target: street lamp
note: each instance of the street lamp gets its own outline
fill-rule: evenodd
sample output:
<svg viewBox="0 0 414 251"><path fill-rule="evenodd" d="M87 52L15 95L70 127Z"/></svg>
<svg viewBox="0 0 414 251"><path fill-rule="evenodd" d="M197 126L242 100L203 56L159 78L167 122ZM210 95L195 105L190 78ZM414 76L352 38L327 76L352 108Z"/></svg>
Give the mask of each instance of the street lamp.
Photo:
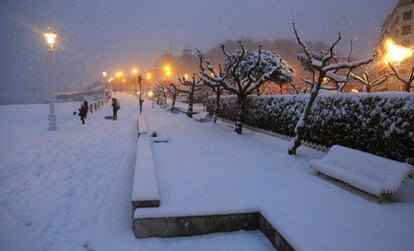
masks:
<svg viewBox="0 0 414 251"><path fill-rule="evenodd" d="M166 74L166 75L168 78L168 80L171 80L171 71L167 71Z"/></svg>
<svg viewBox="0 0 414 251"><path fill-rule="evenodd" d="M105 92L107 83L106 82L107 72L105 71L102 72L103 80L103 95L102 99L105 99L105 95L106 97Z"/></svg>
<svg viewBox="0 0 414 251"><path fill-rule="evenodd" d="M107 82L108 82L109 88L112 92L112 87L111 82L113 81L113 77L110 77Z"/></svg>
<svg viewBox="0 0 414 251"><path fill-rule="evenodd" d="M54 32L50 30L50 27L46 33L44 33L44 34L48 47L49 54L48 67L48 81L50 91L49 110L48 121L49 119L49 125L48 130L52 131L57 129L56 117L55 110L55 97L53 88L52 77L52 67L53 53L55 49L56 40L58 35Z"/></svg>
<svg viewBox="0 0 414 251"><path fill-rule="evenodd" d="M116 78L120 78L124 76L122 75L124 75L122 71L117 71L119 72L116 72L115 76Z"/></svg>
<svg viewBox="0 0 414 251"><path fill-rule="evenodd" d="M164 70L165 74L168 78L169 82L171 80L171 76L172 74L171 70L171 66L167 64L167 65L164 66Z"/></svg>
<svg viewBox="0 0 414 251"><path fill-rule="evenodd" d="M385 42L386 54L384 58L384 62L385 64L392 63L399 64L406 59L412 56L414 51L409 48L404 47L397 44L392 40L388 38Z"/></svg>
<svg viewBox="0 0 414 251"><path fill-rule="evenodd" d="M414 51L410 48L404 47L396 43L391 39L387 39L384 43L385 51L385 55L383 59L383 63L387 66L388 65L394 69L393 65L397 66L397 70L398 69L401 63L412 56ZM388 79L387 77L386 83L386 87L388 90ZM386 73L387 75L387 71L386 69Z"/></svg>
<svg viewBox="0 0 414 251"><path fill-rule="evenodd" d="M150 91L149 90L148 95L152 102L152 108L154 108L154 103L152 99L153 93L154 92Z"/></svg>
<svg viewBox="0 0 414 251"><path fill-rule="evenodd" d="M139 79L137 79L136 82L134 80L134 93L137 93L137 85L139 81ZM138 73L138 69L137 68L133 68L131 71L131 72L135 77Z"/></svg>

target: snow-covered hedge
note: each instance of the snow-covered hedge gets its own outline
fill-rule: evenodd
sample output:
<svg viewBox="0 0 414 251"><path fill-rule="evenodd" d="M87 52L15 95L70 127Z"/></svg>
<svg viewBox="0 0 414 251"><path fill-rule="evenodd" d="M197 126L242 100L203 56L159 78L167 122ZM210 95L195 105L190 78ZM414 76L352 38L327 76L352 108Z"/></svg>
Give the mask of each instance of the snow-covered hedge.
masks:
<svg viewBox="0 0 414 251"><path fill-rule="evenodd" d="M360 94L324 94L319 96L312 109L305 136L305 140L322 145L329 146L337 144L402 161L414 162L414 95L406 93L362 93ZM285 95L250 97L246 112L246 124L263 129L290 136L294 136L294 129L307 99L310 95L302 94L300 95ZM236 97L228 96L222 98L218 116L226 119L235 120L237 107ZM214 110L215 102L214 98L210 98L206 108L211 114Z"/></svg>

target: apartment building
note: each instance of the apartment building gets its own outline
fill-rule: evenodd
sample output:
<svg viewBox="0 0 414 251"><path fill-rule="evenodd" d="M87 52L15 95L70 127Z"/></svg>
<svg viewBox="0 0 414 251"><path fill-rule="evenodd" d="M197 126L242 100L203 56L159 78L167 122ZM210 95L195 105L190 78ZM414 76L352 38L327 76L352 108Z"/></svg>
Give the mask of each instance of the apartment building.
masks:
<svg viewBox="0 0 414 251"><path fill-rule="evenodd" d="M385 42L387 39L391 39L396 43L405 47L414 48L414 0L399 0L393 10L386 18L382 26L382 29L379 35L377 43L377 57L374 63L374 71L379 75L383 74L390 71L389 67L384 62ZM403 84L394 78L389 78L384 85L378 87L376 91L404 91ZM406 76L411 73L411 69L414 64L414 55L398 64L394 64L395 67L400 74Z"/></svg>

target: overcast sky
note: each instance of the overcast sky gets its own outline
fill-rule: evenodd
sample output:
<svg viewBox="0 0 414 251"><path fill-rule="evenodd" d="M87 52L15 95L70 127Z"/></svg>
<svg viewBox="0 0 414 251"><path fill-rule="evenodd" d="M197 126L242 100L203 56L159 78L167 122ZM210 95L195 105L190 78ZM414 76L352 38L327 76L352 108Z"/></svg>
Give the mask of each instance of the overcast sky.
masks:
<svg viewBox="0 0 414 251"><path fill-rule="evenodd" d="M133 65L143 68L152 65L154 59L168 50L173 40L173 53L180 53L187 41L192 48L197 47L205 50L228 38L252 37L256 39L293 38L291 19L295 20L304 39L329 41L335 38L338 30L342 31L345 47L350 39L354 39L355 52L362 56L372 53L380 26L395 4L396 0L201 0L62 0L56 1L34 0L0 0L0 27L1 31L0 48L0 92L15 89L26 91L40 89L46 87L47 73L46 47L40 32L49 26L53 26L59 34L60 43L55 54L55 78L59 89L67 89L91 83L100 77L101 70L129 69Z"/></svg>

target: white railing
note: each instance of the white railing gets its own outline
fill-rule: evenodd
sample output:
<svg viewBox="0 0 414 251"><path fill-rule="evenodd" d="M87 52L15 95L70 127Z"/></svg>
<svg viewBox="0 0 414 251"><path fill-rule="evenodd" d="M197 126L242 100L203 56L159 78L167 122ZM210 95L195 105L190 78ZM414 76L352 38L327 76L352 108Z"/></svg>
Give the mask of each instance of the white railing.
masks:
<svg viewBox="0 0 414 251"><path fill-rule="evenodd" d="M287 135L281 134L271 131L266 130L248 125L243 123L243 127L248 129L252 131L264 134L282 139L282 140L291 141L292 137ZM329 151L330 147L328 146L321 145L304 140L302 140L302 144L306 146L320 151L327 152ZM225 123L232 125L234 124L234 121L233 121L219 117L217 119Z"/></svg>

